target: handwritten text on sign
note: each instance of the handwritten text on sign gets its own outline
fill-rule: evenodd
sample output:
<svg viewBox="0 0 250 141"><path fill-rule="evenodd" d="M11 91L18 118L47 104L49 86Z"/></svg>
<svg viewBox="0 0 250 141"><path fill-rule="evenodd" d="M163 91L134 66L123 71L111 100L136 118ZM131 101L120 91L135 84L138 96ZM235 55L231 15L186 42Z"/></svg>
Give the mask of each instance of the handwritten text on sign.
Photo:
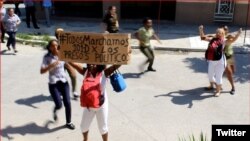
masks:
<svg viewBox="0 0 250 141"><path fill-rule="evenodd" d="M130 43L130 34L114 34L94 33L72 32L63 32L59 34L60 49L60 53L59 57L61 60L92 64L128 64L128 63L130 59L129 51Z"/></svg>

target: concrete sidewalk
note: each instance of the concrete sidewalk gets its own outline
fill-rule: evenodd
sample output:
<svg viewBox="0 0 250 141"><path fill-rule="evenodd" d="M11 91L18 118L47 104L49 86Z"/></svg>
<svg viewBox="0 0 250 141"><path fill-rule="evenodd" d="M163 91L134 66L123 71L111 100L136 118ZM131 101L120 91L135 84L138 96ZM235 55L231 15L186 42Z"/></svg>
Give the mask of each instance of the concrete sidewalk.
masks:
<svg viewBox="0 0 250 141"><path fill-rule="evenodd" d="M156 49L161 50L172 50L176 51L180 50L185 51L205 51L208 43L204 41L201 41L198 35L198 25L187 25L171 23L162 21L163 22L158 23L154 20L154 28L161 40L162 44L157 43L155 40L152 40L152 44ZM40 29L28 28L27 29L24 17L22 17L22 22L19 28L18 33L26 33L32 35L48 35L54 38L54 32L56 28L62 28L66 31L91 32L101 32L101 19L68 19L70 18L64 19L60 18L52 19L52 25L48 28L44 20L39 20L38 25L39 23ZM236 53L250 53L250 30L245 31L243 27L243 32L239 38L234 44ZM141 26L141 22L137 20L133 21L120 21L120 33L133 33ZM214 33L218 25L205 25L205 32L210 34ZM229 26L230 30L232 34L236 34L240 27L234 26ZM131 42L133 48L138 48L138 41L133 38ZM26 42L36 42L40 43L42 41L24 41ZM245 39L245 44L243 43ZM19 41L23 41L19 39Z"/></svg>

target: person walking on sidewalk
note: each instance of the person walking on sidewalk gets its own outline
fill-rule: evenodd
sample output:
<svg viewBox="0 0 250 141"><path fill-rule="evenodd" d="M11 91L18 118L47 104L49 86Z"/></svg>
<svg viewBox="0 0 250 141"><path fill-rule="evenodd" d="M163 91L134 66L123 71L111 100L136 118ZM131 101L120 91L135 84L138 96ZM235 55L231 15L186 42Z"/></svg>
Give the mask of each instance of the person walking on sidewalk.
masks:
<svg viewBox="0 0 250 141"><path fill-rule="evenodd" d="M108 10L105 16L104 15L103 24L104 28L106 32L113 33L117 33L119 30L119 26L118 17L116 11L116 7L114 6L109 6Z"/></svg>
<svg viewBox="0 0 250 141"><path fill-rule="evenodd" d="M5 3L2 1L0 1L0 19L1 17L0 22L1 37L1 42L4 43L5 43L4 40L5 35L5 31L3 23L3 20L6 14L6 10L3 5Z"/></svg>
<svg viewBox="0 0 250 141"><path fill-rule="evenodd" d="M64 68L67 70L67 71L70 77L72 86L72 91L74 99L77 100L79 96L79 94L78 94L76 89L77 87L77 76L76 71L73 67L69 65L70 66ZM55 36L58 41L59 37L60 32L61 32L65 31L61 28L57 28L55 31Z"/></svg>
<svg viewBox="0 0 250 141"><path fill-rule="evenodd" d="M46 23L49 28L51 25L50 18L51 14L51 10L52 4L51 0L43 0L43 6L45 11Z"/></svg>
<svg viewBox="0 0 250 141"><path fill-rule="evenodd" d="M71 103L69 91L69 85L66 78L66 75L64 67L68 67L66 66L70 65L62 61L59 61L58 56L58 42L55 40L50 40L47 47L48 52L43 58L42 64L41 66L40 73L43 74L47 72L49 72L49 90L52 98L55 104L55 107L53 111L53 117L56 122L58 118L57 115L57 111L62 108L62 99L65 107L66 123L66 125L65 126L70 129L75 129L74 125L71 121Z"/></svg>
<svg viewBox="0 0 250 141"><path fill-rule="evenodd" d="M99 65L87 64L86 68L84 67L80 64L71 62L70 65L71 65L81 74L85 76L82 86L80 100L81 98L81 107L83 108L83 112L81 124L81 130L83 134L83 141L88 141L88 137L89 129L91 123L95 116L96 116L99 129L100 132L102 136L103 141L108 141L108 100L107 96L106 87L107 78L116 70L121 66L119 65L113 65L107 69L105 65Z"/></svg>
<svg viewBox="0 0 250 141"><path fill-rule="evenodd" d="M3 22L4 27L9 37L7 43L7 47L9 51L10 49L10 45L12 45L14 52L17 53L16 46L16 33L18 29L17 26L18 28L18 26L21 22L20 18L15 14L14 15L14 10L15 9L11 8L9 9L8 10L8 14L4 17Z"/></svg>
<svg viewBox="0 0 250 141"><path fill-rule="evenodd" d="M235 35L237 36L229 35L228 36L229 30L227 26L222 27L224 28L226 36L226 40L227 40L225 47L225 53L227 64L226 69L225 71L228 79L231 85L231 89L230 94L235 94L235 88L234 84L233 75L235 72L235 64L234 53L232 44L237 40L240 35L242 31L242 28L240 28L237 34Z"/></svg>
<svg viewBox="0 0 250 141"><path fill-rule="evenodd" d="M32 19L33 26L35 29L39 29L39 28L37 24L36 13L35 4L33 0L24 0L24 2L26 13L26 23L28 28L30 28L30 16Z"/></svg>
<svg viewBox="0 0 250 141"><path fill-rule="evenodd" d="M224 48L226 43L225 38L225 32L223 28L219 28L217 29L215 37L211 37L205 36L204 32L204 28L202 25L199 27L199 31L201 39L209 42L209 44L205 54L205 58L207 59L208 63L208 77L210 82L210 86L205 88L205 90L213 90L214 88L214 83L216 86L216 91L214 95L215 96L217 97L220 96L222 87L222 78L226 65L226 59L224 53Z"/></svg>
<svg viewBox="0 0 250 141"><path fill-rule="evenodd" d="M145 64L149 63L149 65L147 71L151 71L155 72L156 71L153 67L154 59L155 57L152 45L150 44L150 40L153 36L159 43L161 43L160 39L158 37L155 33L154 29L152 28L153 22L152 24L152 19L148 18L145 18L143 21L143 27L139 28L139 30L134 34L137 39L139 40L139 44L141 52L148 58Z"/></svg>

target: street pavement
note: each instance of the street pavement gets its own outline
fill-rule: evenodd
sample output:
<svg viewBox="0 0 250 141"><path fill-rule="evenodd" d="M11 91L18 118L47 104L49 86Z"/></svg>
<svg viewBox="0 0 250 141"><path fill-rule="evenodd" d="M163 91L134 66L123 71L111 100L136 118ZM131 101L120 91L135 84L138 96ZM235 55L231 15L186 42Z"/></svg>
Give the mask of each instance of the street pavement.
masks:
<svg viewBox="0 0 250 141"><path fill-rule="evenodd" d="M229 82L223 77L223 94L219 97L214 97L212 92L203 91L203 87L208 86L207 69L207 64L204 58L204 52L188 52L156 51L155 67L158 72L149 72L141 75L140 66L146 58L136 49L133 49L131 64L122 66L120 70L122 72L128 87L123 93L117 93L112 90L111 85L107 85L108 98L109 102L109 137L110 141L178 141L178 137L187 137L194 134L197 138L202 131L209 138L211 138L211 124L250 124L249 93L249 76L250 68L249 59L249 54L235 54L237 65L235 77L236 85L236 95L229 95L230 87ZM51 100L48 88L48 74L40 75L39 71L43 56L46 52L42 47L32 47L19 44L17 46L19 52L14 56L11 51L6 51L5 45L1 43L1 128L2 132L1 139L3 141L82 141L82 135L80 129L80 124L82 112L79 101L72 100L72 121L76 126L76 130L70 130L63 127L65 123L64 107L59 111L59 122L53 123L52 112L54 104ZM90 141L101 141L101 137L95 119L90 129ZM80 88L83 77L78 74L78 91Z"/></svg>
<svg viewBox="0 0 250 141"><path fill-rule="evenodd" d="M197 138L202 131L209 138L211 138L211 124L250 124L249 93L249 79L250 65L249 61L250 29L246 33L246 37L244 31L234 45L237 68L235 76L236 86L236 95L229 95L230 86L226 78L223 79L223 94L219 97L213 97L213 93L203 91L203 87L208 86L207 69L207 64L204 58L204 51L207 47L207 43L200 40L198 34L198 25L185 25L160 21L159 25L155 20L154 28L164 44L159 44L154 41L151 42L155 46L156 52L155 68L157 72L149 72L141 75L141 65L146 58L136 49L133 50L132 59L130 64L122 67L120 70L125 78L128 87L123 93L116 93L112 90L111 85L107 85L109 100L109 136L111 141L177 141L179 137L187 137L193 133ZM25 141L29 140L36 141L41 141L45 140L54 141L79 141L83 139L79 128L82 112L79 101L72 100L72 121L77 127L74 131L63 128L65 121L64 108L59 111L60 118L57 123L53 123L52 110L54 105L50 97L48 89L48 74L40 75L39 71L43 55L47 52L42 48L18 44L16 48L20 51L15 55L10 51L6 51L6 45L1 43L1 127L2 133L1 140L6 141ZM61 19L55 18L51 27L47 27L44 20L39 20L40 29L27 28L24 20L19 28L19 33L27 33L35 35L40 34L54 35L54 30L59 27L63 28L67 31L96 32L101 32L100 20L89 20ZM141 21L129 21L125 20L120 22L120 33L134 33L141 25ZM98 141L102 138L100 137L95 119L90 129L90 141ZM214 33L217 25L205 25L205 29L206 33ZM229 26L232 33L236 33L240 26ZM78 74L78 89L79 91L83 77ZM131 43L134 48L138 45L138 41L133 39Z"/></svg>

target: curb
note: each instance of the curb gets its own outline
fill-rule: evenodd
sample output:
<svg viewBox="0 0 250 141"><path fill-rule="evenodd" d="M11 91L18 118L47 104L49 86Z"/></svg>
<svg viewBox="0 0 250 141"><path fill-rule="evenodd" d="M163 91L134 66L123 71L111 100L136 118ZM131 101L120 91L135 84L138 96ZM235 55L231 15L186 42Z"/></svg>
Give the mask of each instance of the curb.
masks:
<svg viewBox="0 0 250 141"><path fill-rule="evenodd" d="M204 52L207 50L204 48L205 49L201 48L189 48L173 47L159 47L155 46L154 50L161 51L174 51L191 52ZM35 45L39 45L39 47L44 47L41 45L46 44L47 44L47 41L31 40L27 40L16 37L16 41L19 43L26 45L28 44L32 44L32 46ZM250 54L250 45L245 45L241 47L234 48L234 52L237 54ZM139 46L131 45L132 49L139 49ZM8 38L8 36L5 36L5 38ZM53 39L52 37L51 39Z"/></svg>

